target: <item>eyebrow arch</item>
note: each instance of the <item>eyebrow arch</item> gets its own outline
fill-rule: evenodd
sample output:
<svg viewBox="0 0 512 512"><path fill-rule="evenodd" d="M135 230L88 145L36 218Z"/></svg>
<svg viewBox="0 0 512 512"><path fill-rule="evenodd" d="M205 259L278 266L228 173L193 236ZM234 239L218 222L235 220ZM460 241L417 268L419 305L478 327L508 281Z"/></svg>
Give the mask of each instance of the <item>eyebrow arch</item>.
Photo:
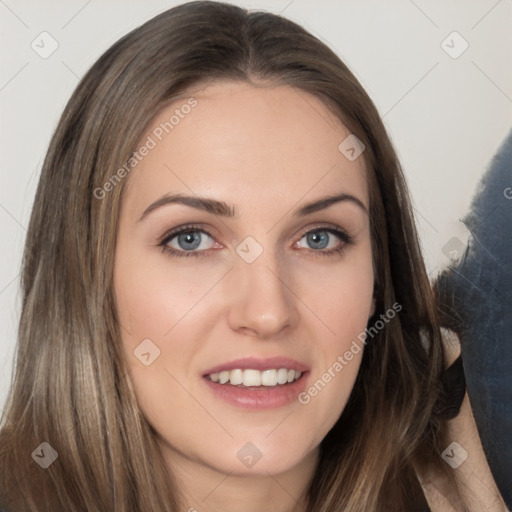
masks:
<svg viewBox="0 0 512 512"><path fill-rule="evenodd" d="M314 201L303 206L297 210L295 210L293 215L301 217L319 211L339 202L348 201L354 203L368 215L368 211L364 203L360 199L350 194L342 193L337 195L327 196Z"/></svg>
<svg viewBox="0 0 512 512"><path fill-rule="evenodd" d="M181 194L176 194L172 195L166 194L146 208L140 218L139 223L153 211L163 206L170 204L181 204L205 211L212 214L227 217L235 217L236 213L234 207L230 207L224 202L197 196L189 196Z"/></svg>
<svg viewBox="0 0 512 512"><path fill-rule="evenodd" d="M146 208L139 219L139 223L153 211L163 206L170 204L181 204L205 211L212 214L230 218L238 217L234 206L229 206L227 203L213 199L196 196L189 196L181 194L166 194ZM354 203L368 215L368 210L362 201L351 194L342 193L337 195L326 196L309 203L292 212L294 216L302 217L324 209L336 203L347 201Z"/></svg>

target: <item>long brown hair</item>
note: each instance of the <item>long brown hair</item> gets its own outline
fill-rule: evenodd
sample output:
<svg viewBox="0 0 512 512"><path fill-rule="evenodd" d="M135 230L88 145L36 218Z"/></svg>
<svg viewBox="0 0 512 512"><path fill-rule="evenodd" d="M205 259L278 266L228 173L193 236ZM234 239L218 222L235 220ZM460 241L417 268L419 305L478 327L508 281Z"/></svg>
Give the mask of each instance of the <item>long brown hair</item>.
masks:
<svg viewBox="0 0 512 512"><path fill-rule="evenodd" d="M374 104L351 72L329 48L298 25L282 17L215 2L192 2L170 9L125 36L104 53L83 78L68 103L51 142L40 177L25 245L22 279L23 299L15 371L0 435L0 499L8 511L64 510L77 511L156 512L178 510L177 491L156 444L152 429L139 410L123 360L112 282L117 218L125 178L102 199L96 193L131 156L150 119L168 103L186 95L191 87L219 79L244 81L263 80L287 85L320 98L365 145L364 157L369 181L372 249L374 255L376 312L368 324L372 324L396 302L402 311L368 343L353 392L338 422L322 442L320 462L308 491L310 512L418 510L424 498L414 470L441 466L442 422L434 413L445 358L430 285L420 251L406 185L396 154ZM41 469L30 454L45 441L59 454L57 460L46 469Z"/></svg>

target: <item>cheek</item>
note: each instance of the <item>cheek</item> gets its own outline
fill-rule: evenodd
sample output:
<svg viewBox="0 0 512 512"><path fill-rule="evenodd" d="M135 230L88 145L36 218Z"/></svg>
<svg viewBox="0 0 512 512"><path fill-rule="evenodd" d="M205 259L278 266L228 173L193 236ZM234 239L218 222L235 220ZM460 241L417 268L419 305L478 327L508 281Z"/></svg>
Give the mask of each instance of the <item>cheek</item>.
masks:
<svg viewBox="0 0 512 512"><path fill-rule="evenodd" d="M372 313L374 282L372 259L369 244L365 244L360 250L347 254L345 259L338 264L330 266L319 266L315 273L298 272L300 285L298 296L303 299L304 304L318 317L318 332L326 333L322 338L323 346L329 352L343 350L345 346L350 345L351 340L366 328L368 320Z"/></svg>
<svg viewBox="0 0 512 512"><path fill-rule="evenodd" d="M159 253L138 258L134 247L117 258L114 276L117 309L120 323L125 357L139 406L148 418L160 418L170 432L177 422L169 414L172 409L190 409L190 396L183 390L194 384L197 377L194 373L197 355L203 348L208 339L208 328L216 317L215 306L207 293L226 271L218 265L198 265L193 262L174 264Z"/></svg>
<svg viewBox="0 0 512 512"><path fill-rule="evenodd" d="M114 282L117 309L121 327L123 348L138 405L144 415L163 437L171 439L178 445L185 443L187 430L176 418L175 411L187 411L185 423L204 423L203 411L198 407L194 408L187 390L191 386L189 369L193 367L194 359L200 348L202 336L198 335L203 321L199 300L212 285L212 272L193 271L191 265L188 271L183 271L183 266L173 265L159 253L156 258L150 255L140 258L136 257L136 249L132 249L116 259Z"/></svg>
<svg viewBox="0 0 512 512"><path fill-rule="evenodd" d="M368 246L368 251L362 251L347 260L335 270L325 270L317 273L314 286L304 281L301 293L308 305L315 305L314 312L318 318L314 339L317 364L304 393L298 399L305 409L311 425L317 425L318 443L330 429L341 414L351 394L359 369L364 349L364 335L372 309L374 281L371 254Z"/></svg>
<svg viewBox="0 0 512 512"><path fill-rule="evenodd" d="M159 253L154 257L150 256L136 260L128 255L117 259L114 280L118 313L123 329L123 339L132 344L145 338L163 339L181 320L188 320L190 312L194 310L200 297L205 294L215 281L218 272L213 268L192 264L187 268L183 265L174 265Z"/></svg>

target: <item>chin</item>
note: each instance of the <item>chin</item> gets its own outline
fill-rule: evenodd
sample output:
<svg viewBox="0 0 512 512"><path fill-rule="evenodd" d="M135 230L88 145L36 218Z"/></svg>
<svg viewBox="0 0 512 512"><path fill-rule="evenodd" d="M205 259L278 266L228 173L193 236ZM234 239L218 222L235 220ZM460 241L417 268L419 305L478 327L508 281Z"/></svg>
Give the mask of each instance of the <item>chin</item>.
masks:
<svg viewBox="0 0 512 512"><path fill-rule="evenodd" d="M247 441L238 448L238 444L233 449L234 456L230 456L229 453L223 452L218 454L218 458L210 459L211 465L217 470L223 473L244 476L264 476L281 474L291 470L305 461L306 458L312 456L313 452L297 446L291 439L287 443L282 442L277 445L276 443L254 442Z"/></svg>

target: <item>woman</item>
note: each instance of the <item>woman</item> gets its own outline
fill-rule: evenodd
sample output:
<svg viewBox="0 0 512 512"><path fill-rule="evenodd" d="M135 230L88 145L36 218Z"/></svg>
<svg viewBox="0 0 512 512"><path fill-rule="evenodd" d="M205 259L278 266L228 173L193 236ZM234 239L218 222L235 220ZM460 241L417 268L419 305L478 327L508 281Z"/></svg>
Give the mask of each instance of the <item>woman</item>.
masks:
<svg viewBox="0 0 512 512"><path fill-rule="evenodd" d="M45 159L26 242L23 279L24 300L19 333L18 364L0 442L2 505L6 511L47 510L127 511L198 510L392 511L396 510L481 510L482 503L504 509L481 451L466 400L444 371L458 356L445 351L414 226L406 185L396 156L373 103L344 64L323 44L289 20L218 3L192 2L163 13L126 36L104 54L82 80L66 108ZM474 475L485 488L468 497L463 486L475 487Z"/></svg>

